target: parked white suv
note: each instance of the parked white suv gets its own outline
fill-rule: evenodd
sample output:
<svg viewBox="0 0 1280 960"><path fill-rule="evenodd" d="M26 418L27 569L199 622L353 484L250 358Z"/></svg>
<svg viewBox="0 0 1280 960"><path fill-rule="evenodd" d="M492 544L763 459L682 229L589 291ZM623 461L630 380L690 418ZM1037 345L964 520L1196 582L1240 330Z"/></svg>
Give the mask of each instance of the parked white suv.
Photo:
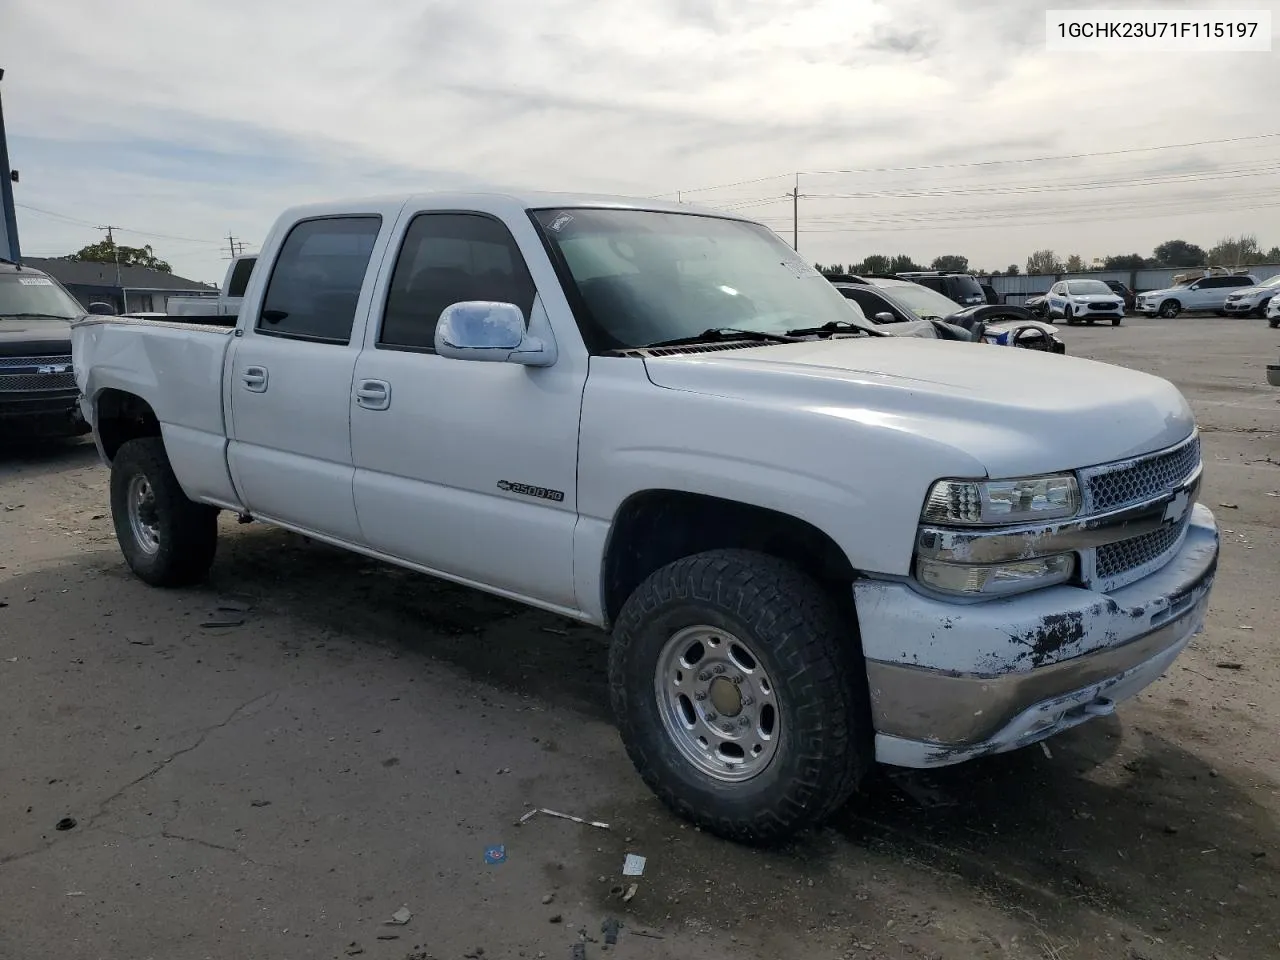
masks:
<svg viewBox="0 0 1280 960"><path fill-rule="evenodd" d="M316 205L286 211L267 238L234 327L98 317L73 327L74 374L110 476L111 511L124 558L142 580L163 587L199 582L214 563L220 509L612 630L608 668L597 681L611 696L623 744L644 779L672 809L722 836L774 841L839 809L876 762L936 768L1028 745L1112 710L1162 675L1203 624L1218 557L1214 515L1198 501L1202 468L1199 437L1188 402L1166 379L1074 357L886 335L863 323L840 292L764 225L680 204L565 195L505 196L443 193Z"/></svg>
<svg viewBox="0 0 1280 960"><path fill-rule="evenodd" d="M1173 318L1186 311L1224 312L1227 298L1230 294L1259 284L1253 275L1232 275L1203 277L1166 289L1146 292L1139 295L1136 306L1137 311L1146 315Z"/></svg>
<svg viewBox="0 0 1280 960"><path fill-rule="evenodd" d="M1271 328L1275 328L1280 327L1280 296L1274 296L1271 300L1269 304L1265 315Z"/></svg>
<svg viewBox="0 0 1280 960"><path fill-rule="evenodd" d="M1082 321L1091 325L1101 319L1109 320L1113 326L1118 326L1124 318L1124 299L1103 282L1095 279L1069 279L1057 282L1051 288L1046 298L1047 310L1050 318L1063 318L1069 326Z"/></svg>
<svg viewBox="0 0 1280 960"><path fill-rule="evenodd" d="M1228 315L1265 316L1271 302L1280 289L1280 273L1256 285L1233 291L1227 297L1223 309Z"/></svg>

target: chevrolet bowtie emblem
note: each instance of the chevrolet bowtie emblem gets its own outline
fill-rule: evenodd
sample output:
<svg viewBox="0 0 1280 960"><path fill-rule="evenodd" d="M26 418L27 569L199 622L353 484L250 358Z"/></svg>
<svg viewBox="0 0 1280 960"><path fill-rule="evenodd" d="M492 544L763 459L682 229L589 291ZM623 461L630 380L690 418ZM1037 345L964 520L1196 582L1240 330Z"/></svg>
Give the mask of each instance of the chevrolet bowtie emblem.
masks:
<svg viewBox="0 0 1280 960"><path fill-rule="evenodd" d="M1166 507L1163 517L1163 521L1180 521L1187 511L1189 500L1189 493L1185 490L1180 490L1169 503Z"/></svg>

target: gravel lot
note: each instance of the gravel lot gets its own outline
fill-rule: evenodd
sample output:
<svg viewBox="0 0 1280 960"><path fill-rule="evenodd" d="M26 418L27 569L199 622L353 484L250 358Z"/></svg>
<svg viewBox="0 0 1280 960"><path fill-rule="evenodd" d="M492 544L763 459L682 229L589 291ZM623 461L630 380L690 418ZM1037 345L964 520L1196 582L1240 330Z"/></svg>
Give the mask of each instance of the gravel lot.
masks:
<svg viewBox="0 0 1280 960"><path fill-rule="evenodd" d="M1255 319L1128 320L1122 327L1062 328L1070 352L1168 376L1191 398L1205 434L1205 499L1223 525L1223 557L1207 628L1165 678L1114 717L1088 724L1037 748L926 776L884 776L828 828L776 853L745 850L706 836L670 817L633 774L609 722L602 636L555 618L224 517L220 558L207 588L171 593L149 589L127 574L106 511L106 475L86 442L0 452L0 957L120 960L222 958L567 958L585 933L587 957L716 958L1257 958L1280 956L1280 657L1274 596L1280 561L1280 391L1265 384L1265 365L1280 356L1280 336ZM649 857L635 898L625 903L614 894L627 851ZM543 817L514 826L528 803L607 821L609 831ZM624 924L616 947L606 947L600 926L610 916ZM243 608L240 626L209 626L227 605ZM504 843L508 860L488 866L484 850ZM402 906L413 914L404 926L385 923Z"/></svg>

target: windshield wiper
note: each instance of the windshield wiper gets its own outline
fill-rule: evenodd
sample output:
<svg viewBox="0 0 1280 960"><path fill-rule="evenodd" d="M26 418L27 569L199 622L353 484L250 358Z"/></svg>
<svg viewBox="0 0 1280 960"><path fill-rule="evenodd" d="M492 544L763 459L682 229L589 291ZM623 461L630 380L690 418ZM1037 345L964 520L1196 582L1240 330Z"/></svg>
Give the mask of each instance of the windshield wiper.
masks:
<svg viewBox="0 0 1280 960"><path fill-rule="evenodd" d="M645 344L645 348L674 347L702 343L732 340L756 340L764 342L789 343L800 342L790 331L787 335L729 327L720 327L707 329L696 335Z"/></svg>
<svg viewBox="0 0 1280 960"><path fill-rule="evenodd" d="M10 313L0 311L0 316L12 318L42 318L47 319L70 320L74 318L68 317L45 313L28 312Z"/></svg>
<svg viewBox="0 0 1280 960"><path fill-rule="evenodd" d="M831 321L818 326L803 328L798 328L786 331L787 335L791 337L797 337L810 336L825 333L835 333L850 330L877 336L884 336L889 335L873 327L869 327L854 321L840 320L838 321Z"/></svg>

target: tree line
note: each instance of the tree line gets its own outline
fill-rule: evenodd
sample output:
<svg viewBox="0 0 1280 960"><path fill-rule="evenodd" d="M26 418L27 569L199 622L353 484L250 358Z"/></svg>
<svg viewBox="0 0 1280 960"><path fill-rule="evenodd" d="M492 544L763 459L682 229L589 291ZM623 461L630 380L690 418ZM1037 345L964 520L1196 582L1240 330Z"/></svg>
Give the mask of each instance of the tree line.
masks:
<svg viewBox="0 0 1280 960"><path fill-rule="evenodd" d="M1076 253L1062 258L1052 249L1037 250L1027 257L1025 268L1026 274L1051 274L1087 272L1091 270L1135 270L1152 268L1245 267L1261 263L1280 263L1280 245L1264 251L1255 235L1227 236L1208 249L1181 239L1169 240L1155 247L1150 257L1138 253L1114 255L1086 260ZM861 261L844 264L814 264L823 274L891 274L927 270L969 273L986 276L1016 276L1022 272L1018 264L1010 264L1003 270L985 270L973 268L965 255L951 254L936 257L927 265L918 263L908 254L887 255L873 254Z"/></svg>

